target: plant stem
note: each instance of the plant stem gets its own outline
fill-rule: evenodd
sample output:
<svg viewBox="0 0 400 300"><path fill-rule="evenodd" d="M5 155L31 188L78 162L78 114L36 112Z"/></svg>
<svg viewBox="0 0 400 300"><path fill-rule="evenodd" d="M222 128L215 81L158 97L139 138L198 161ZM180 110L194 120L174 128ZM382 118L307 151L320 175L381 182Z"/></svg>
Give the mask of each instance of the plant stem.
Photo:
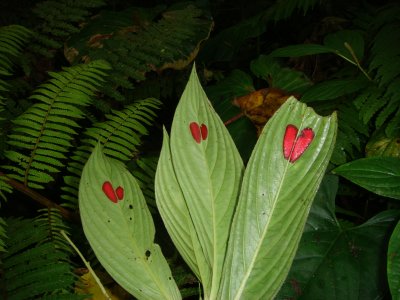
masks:
<svg viewBox="0 0 400 300"><path fill-rule="evenodd" d="M80 219L79 215L66 209L63 207L53 202L39 193L33 190L21 183L15 180L8 177L4 173L0 172L0 176L3 176L6 180L8 184L17 190L28 196L35 201L48 208L58 209L64 218L75 223L80 223Z"/></svg>
<svg viewBox="0 0 400 300"><path fill-rule="evenodd" d="M349 51L353 58L357 66L360 70L368 79L368 80L373 81L371 77L369 75L364 69L361 65L354 51L351 46L351 45L346 42L345 41L344 45L348 51Z"/></svg>
<svg viewBox="0 0 400 300"><path fill-rule="evenodd" d="M104 287L101 283L100 279L97 276L94 271L91 267L89 262L87 261L79 250L76 246L63 230L60 231L60 232L63 236L73 248L77 253L82 260L85 265L89 271L100 288L102 292L107 300L111 300L111 298L107 293L107 292Z"/></svg>

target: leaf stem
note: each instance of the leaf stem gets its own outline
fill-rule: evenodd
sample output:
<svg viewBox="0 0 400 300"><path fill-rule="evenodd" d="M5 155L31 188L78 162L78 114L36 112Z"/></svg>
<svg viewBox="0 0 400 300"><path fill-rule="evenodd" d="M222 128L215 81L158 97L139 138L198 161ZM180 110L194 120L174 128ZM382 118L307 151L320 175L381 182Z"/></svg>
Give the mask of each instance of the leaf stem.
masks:
<svg viewBox="0 0 400 300"><path fill-rule="evenodd" d="M346 42L344 42L344 44L345 48L349 51L353 58L356 65L360 70L368 79L369 81L373 81L373 80L369 75L364 69L361 65L354 51L351 46L351 45Z"/></svg>
<svg viewBox="0 0 400 300"><path fill-rule="evenodd" d="M35 201L48 208L58 209L64 218L75 223L80 223L80 219L79 215L53 202L44 196L37 192L31 189L25 185L11 178L4 174L5 173L0 172L0 176L5 178L6 182L12 187L19 191L28 196Z"/></svg>
<svg viewBox="0 0 400 300"><path fill-rule="evenodd" d="M64 230L61 230L60 232L63 236L73 248L77 253L82 260L85 265L89 271L100 288L102 292L107 300L112 300L110 296L107 293L107 292L102 284L100 280L97 276L94 271L91 267L89 262L87 261L79 250L69 237L67 235Z"/></svg>

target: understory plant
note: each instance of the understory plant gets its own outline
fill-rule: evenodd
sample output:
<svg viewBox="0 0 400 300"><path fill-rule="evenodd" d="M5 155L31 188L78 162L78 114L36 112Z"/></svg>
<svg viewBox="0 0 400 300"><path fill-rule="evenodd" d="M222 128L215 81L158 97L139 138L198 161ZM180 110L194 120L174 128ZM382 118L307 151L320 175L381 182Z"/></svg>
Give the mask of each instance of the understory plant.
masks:
<svg viewBox="0 0 400 300"><path fill-rule="evenodd" d="M297 249L312 202L325 173L335 142L337 126L336 115L321 117L310 108L293 98L288 99L264 128L246 168L225 126L213 109L199 82L194 68L176 111L171 130L171 138L164 129L164 138L155 180L157 206L166 227L175 245L185 261L202 284L203 299L272 299L278 292L286 277ZM118 162L105 156L100 144L94 150L83 171L79 191L79 203L84 232L97 257L109 274L124 288L139 299L181 299L180 294L167 262L158 245L154 243L155 226L137 182L127 169Z"/></svg>

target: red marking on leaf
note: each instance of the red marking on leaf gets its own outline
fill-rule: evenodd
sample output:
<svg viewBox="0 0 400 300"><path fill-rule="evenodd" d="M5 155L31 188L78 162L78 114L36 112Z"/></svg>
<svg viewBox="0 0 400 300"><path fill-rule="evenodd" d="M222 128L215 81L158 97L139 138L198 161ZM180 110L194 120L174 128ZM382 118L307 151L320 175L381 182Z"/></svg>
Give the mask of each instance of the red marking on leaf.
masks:
<svg viewBox="0 0 400 300"><path fill-rule="evenodd" d="M208 135L208 129L206 125L204 124L202 124L200 128L201 130L201 136L203 140L206 140Z"/></svg>
<svg viewBox="0 0 400 300"><path fill-rule="evenodd" d="M189 126L192 136L196 142L197 143L199 144L201 141L201 131L198 123L196 122L191 122Z"/></svg>
<svg viewBox="0 0 400 300"><path fill-rule="evenodd" d="M283 150L284 158L288 160L293 164L301 156L311 143L314 137L314 131L310 128L306 128L301 131L300 135L298 135L298 128L290 123L286 128L283 143Z"/></svg>
<svg viewBox="0 0 400 300"><path fill-rule="evenodd" d="M108 198L110 200L114 203L117 203L118 201L117 196L112 185L109 181L105 181L102 186L102 189L104 193Z"/></svg>
<svg viewBox="0 0 400 300"><path fill-rule="evenodd" d="M120 185L118 188L117 186L116 193L116 194L119 200L122 200L124 196L124 190Z"/></svg>

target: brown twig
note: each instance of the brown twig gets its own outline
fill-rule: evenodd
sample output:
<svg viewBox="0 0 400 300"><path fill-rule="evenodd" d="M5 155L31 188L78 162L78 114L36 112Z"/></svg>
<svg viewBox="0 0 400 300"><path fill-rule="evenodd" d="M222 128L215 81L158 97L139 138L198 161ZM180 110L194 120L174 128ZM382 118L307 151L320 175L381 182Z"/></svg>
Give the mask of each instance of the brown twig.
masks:
<svg viewBox="0 0 400 300"><path fill-rule="evenodd" d="M79 215L53 202L39 193L33 190L21 183L15 180L8 177L4 173L0 172L0 176L6 178L8 184L17 190L21 192L40 204L48 208L58 209L63 217L68 220L75 223L80 223Z"/></svg>
<svg viewBox="0 0 400 300"><path fill-rule="evenodd" d="M243 116L245 115L242 113L240 113L238 114L224 122L225 127L226 126L234 122Z"/></svg>

